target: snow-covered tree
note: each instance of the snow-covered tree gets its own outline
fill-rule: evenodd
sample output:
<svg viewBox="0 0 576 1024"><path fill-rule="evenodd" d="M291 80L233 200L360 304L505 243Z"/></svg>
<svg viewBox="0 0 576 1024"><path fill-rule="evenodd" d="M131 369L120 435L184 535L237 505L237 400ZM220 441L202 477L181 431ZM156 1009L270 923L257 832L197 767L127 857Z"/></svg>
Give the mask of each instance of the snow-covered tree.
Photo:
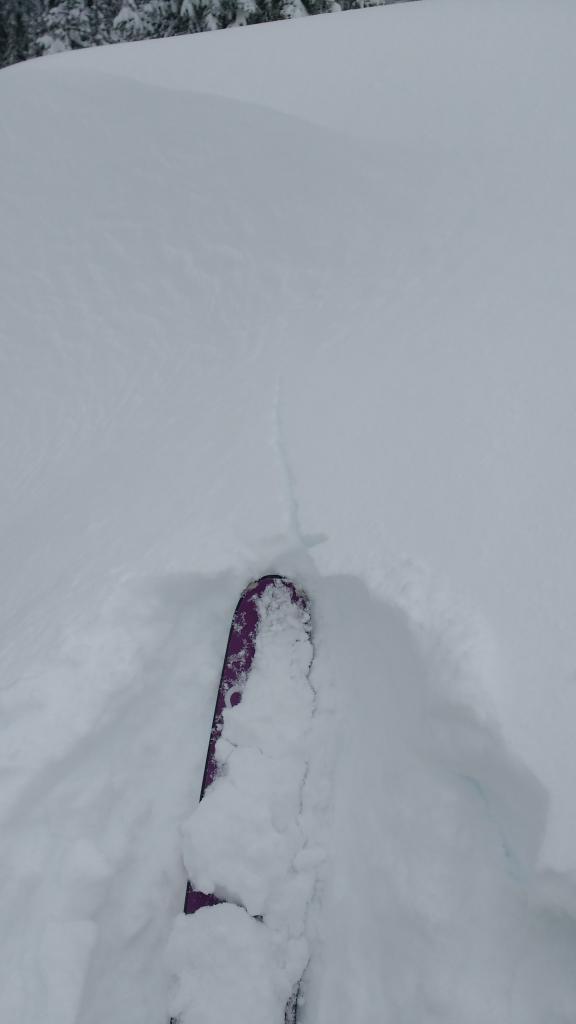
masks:
<svg viewBox="0 0 576 1024"><path fill-rule="evenodd" d="M90 45L101 45L114 41L113 28L113 22L118 10L118 5L117 0L85 0L86 8L90 24L91 36L91 40Z"/></svg>
<svg viewBox="0 0 576 1024"><path fill-rule="evenodd" d="M38 17L37 4L36 0L25 6L16 0L0 0L0 67L27 59L35 54L34 43L35 29Z"/></svg>
<svg viewBox="0 0 576 1024"><path fill-rule="evenodd" d="M46 54L82 48L92 44L92 25L87 0L56 0L49 5L46 12L44 30L39 40L39 45L42 52Z"/></svg>
<svg viewBox="0 0 576 1024"><path fill-rule="evenodd" d="M179 0L146 0L143 7L143 12L146 24L148 28L149 34L156 38L171 36L178 33L179 10L180 6Z"/></svg>
<svg viewBox="0 0 576 1024"><path fill-rule="evenodd" d="M330 12L335 9L337 10L341 4L337 6L335 0L302 0L306 12L311 15Z"/></svg>
<svg viewBox="0 0 576 1024"><path fill-rule="evenodd" d="M4 15L2 8L0 8L0 67L8 63L8 59L9 37L7 20Z"/></svg>
<svg viewBox="0 0 576 1024"><path fill-rule="evenodd" d="M239 5L238 0L218 0L214 14L217 28L223 29L235 24L238 20L239 16Z"/></svg>
<svg viewBox="0 0 576 1024"><path fill-rule="evenodd" d="M113 22L114 41L131 41L145 38L147 34L147 29L146 18L143 14L136 0L124 0L121 7Z"/></svg>
<svg viewBox="0 0 576 1024"><path fill-rule="evenodd" d="M252 24L273 21L283 20L289 17L287 0L254 0L253 8L246 13L246 24Z"/></svg>
<svg viewBox="0 0 576 1024"><path fill-rule="evenodd" d="M179 23L179 31L192 33L199 32L204 32L219 26L212 3L217 3L217 0L184 0L183 1L180 8Z"/></svg>

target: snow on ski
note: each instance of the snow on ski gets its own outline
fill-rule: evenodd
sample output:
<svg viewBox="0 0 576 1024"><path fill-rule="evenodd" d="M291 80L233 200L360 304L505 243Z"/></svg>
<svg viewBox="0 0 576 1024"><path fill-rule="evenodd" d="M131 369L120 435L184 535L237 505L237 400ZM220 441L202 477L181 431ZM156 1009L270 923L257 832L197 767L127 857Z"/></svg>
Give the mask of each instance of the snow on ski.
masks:
<svg viewBox="0 0 576 1024"><path fill-rule="evenodd" d="M299 982L308 958L304 929L306 910L315 881L304 854L305 839L299 820L302 790L308 757L307 742L314 699L308 677L313 654L309 603L305 592L283 576L267 575L247 586L233 615L215 708L198 807L185 827L184 857L189 872L184 909L173 934L169 954L178 983L171 1024L226 1024L231 1019L250 1019L254 1024L295 1023Z"/></svg>

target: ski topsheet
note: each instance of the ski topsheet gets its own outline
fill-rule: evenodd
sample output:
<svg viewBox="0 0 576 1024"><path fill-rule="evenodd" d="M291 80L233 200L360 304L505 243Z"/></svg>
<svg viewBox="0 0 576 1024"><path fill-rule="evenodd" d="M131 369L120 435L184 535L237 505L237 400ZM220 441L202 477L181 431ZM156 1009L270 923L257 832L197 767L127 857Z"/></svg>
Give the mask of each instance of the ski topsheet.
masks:
<svg viewBox="0 0 576 1024"><path fill-rule="evenodd" d="M250 584L241 596L233 616L215 706L198 807L184 828L184 856L189 873L183 912L172 941L172 957L178 982L173 1024L220 1024L233 1019L242 1024L292 1024L296 1022L299 980L308 958L304 924L314 879L303 853L305 842L300 820L302 790L306 769L313 695L308 678L312 657L310 608L306 593L285 577L270 574Z"/></svg>

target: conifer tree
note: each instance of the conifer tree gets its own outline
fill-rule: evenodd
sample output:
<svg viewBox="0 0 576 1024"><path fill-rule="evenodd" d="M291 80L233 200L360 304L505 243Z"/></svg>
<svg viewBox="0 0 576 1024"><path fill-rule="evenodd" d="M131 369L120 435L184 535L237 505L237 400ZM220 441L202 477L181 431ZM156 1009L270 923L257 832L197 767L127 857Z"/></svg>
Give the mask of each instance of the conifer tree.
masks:
<svg viewBox="0 0 576 1024"><path fill-rule="evenodd" d="M87 14L90 27L91 46L106 44L113 41L112 28L113 20L117 11L117 5L110 2L110 0L85 0Z"/></svg>
<svg viewBox="0 0 576 1024"><path fill-rule="evenodd" d="M330 12L334 9L334 4L333 0L302 0L307 13L311 15ZM340 0L340 6L344 10L342 0Z"/></svg>
<svg viewBox="0 0 576 1024"><path fill-rule="evenodd" d="M195 33L207 31L218 26L215 18L211 0L183 0L180 8L179 23L179 31L185 33Z"/></svg>
<svg viewBox="0 0 576 1024"><path fill-rule="evenodd" d="M44 26L44 31L39 40L41 52L46 54L69 50L78 49L91 45L92 36L91 27L91 21L86 0L52 0L45 15Z"/></svg>
<svg viewBox="0 0 576 1024"><path fill-rule="evenodd" d="M28 12L17 0L0 0L0 66L6 65L22 61L33 55L32 41L30 31L33 5Z"/></svg>
<svg viewBox="0 0 576 1024"><path fill-rule="evenodd" d="M114 41L131 41L146 38L146 30L147 28L146 19L136 1L137 0L123 0L122 6L113 21L113 35Z"/></svg>
<svg viewBox="0 0 576 1024"><path fill-rule="evenodd" d="M252 24L274 21L283 20L288 17L287 6L287 0L256 0L253 9L246 14L246 24Z"/></svg>
<svg viewBox="0 0 576 1024"><path fill-rule="evenodd" d="M0 67L7 65L9 62L10 36L7 5L0 0Z"/></svg>
<svg viewBox="0 0 576 1024"><path fill-rule="evenodd" d="M0 67L5 66L8 62L7 57L8 45L8 41L6 28L2 13L0 10Z"/></svg>
<svg viewBox="0 0 576 1024"><path fill-rule="evenodd" d="M193 5L192 11L191 32L201 32L208 31L211 27L211 8L209 3L204 0L197 0Z"/></svg>
<svg viewBox="0 0 576 1024"><path fill-rule="evenodd" d="M179 8L178 0L147 0L144 6L144 14L148 30L153 37L159 38L171 36L177 33L178 26Z"/></svg>
<svg viewBox="0 0 576 1024"><path fill-rule="evenodd" d="M219 29L223 29L235 24L237 22L239 14L239 7L238 0L219 0L215 13L216 24Z"/></svg>

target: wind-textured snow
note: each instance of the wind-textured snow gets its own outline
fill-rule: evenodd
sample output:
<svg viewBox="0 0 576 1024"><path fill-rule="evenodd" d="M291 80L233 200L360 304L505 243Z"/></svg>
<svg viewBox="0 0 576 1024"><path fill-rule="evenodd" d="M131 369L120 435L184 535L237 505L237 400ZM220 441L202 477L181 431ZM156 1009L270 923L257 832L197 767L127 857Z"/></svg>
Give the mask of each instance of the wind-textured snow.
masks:
<svg viewBox="0 0 576 1024"><path fill-rule="evenodd" d="M314 613L313 707L302 794L306 847L290 867L316 880L300 921L310 958L302 983L301 1024L453 1024L571 1024L576 1016L576 834L573 807L576 634L575 468L570 445L576 430L573 273L576 225L574 116L576 11L570 0L431 0L286 23L63 55L3 70L0 76L0 764L0 1019L32 1024L149 1024L167 1021L181 979L193 979L183 998L210 1014L214 974L241 941L246 972L269 965L266 1013L282 1015L284 949L270 947L264 928L236 903L186 921L181 914L194 821L219 674L232 612L245 583L265 572L285 572L307 588ZM219 991L220 1007L237 1007L237 980ZM263 900L251 872L243 899ZM278 916L276 935L289 926L295 903Z"/></svg>

